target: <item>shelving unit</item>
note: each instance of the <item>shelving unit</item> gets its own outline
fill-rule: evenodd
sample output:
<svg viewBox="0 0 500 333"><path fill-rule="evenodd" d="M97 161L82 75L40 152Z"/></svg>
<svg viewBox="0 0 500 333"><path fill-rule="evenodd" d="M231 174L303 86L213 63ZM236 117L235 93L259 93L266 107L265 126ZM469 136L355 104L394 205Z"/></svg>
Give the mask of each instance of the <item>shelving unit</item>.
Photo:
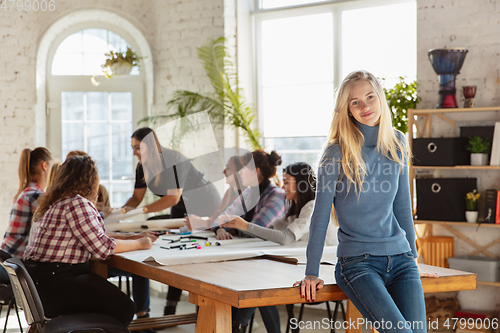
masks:
<svg viewBox="0 0 500 333"><path fill-rule="evenodd" d="M455 132L454 136L458 137L458 128L457 123L478 122L493 122L500 121L500 106L496 107L466 108L432 109L423 109L419 110L413 109L408 110L408 121L409 143L411 148L413 145L413 130L415 125L417 138L429 137L433 137L432 128L433 116L437 117L452 126ZM432 235L432 229L433 225L440 225L458 238L475 248L469 255L475 255L482 253L490 257L500 257L487 250L491 247L500 243L500 237L496 240L485 245L479 245L456 228L467 227L468 232L470 227L495 229L500 228L500 224L482 223L453 222L443 221L432 221L414 220L415 224L424 224L425 228L422 235L418 235L419 239ZM410 187L413 199L414 189L413 183L416 171L459 170L469 170L480 173L489 170L500 170L500 166L472 166L468 165L452 166L414 166L410 163ZM478 281L478 284L500 287L500 283L484 282ZM418 125L415 117L424 117L423 121ZM418 249L422 249L421 243Z"/></svg>

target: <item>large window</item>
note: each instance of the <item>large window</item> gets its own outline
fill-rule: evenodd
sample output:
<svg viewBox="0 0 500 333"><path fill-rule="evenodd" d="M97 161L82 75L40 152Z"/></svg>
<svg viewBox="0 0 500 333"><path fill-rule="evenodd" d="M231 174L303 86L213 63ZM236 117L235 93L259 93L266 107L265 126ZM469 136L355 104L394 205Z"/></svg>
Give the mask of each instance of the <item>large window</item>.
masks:
<svg viewBox="0 0 500 333"><path fill-rule="evenodd" d="M128 92L119 93L113 92L62 92L61 98L62 104L62 155L66 156L71 150L82 150L88 153L97 163L101 182L113 196L112 201L116 207L122 205L130 195L132 188L129 178L134 172L132 162L132 151L128 145L132 131L132 94Z"/></svg>
<svg viewBox="0 0 500 333"><path fill-rule="evenodd" d="M325 142L332 118L334 101L334 91L345 76L353 70L364 69L383 79L385 87L390 88L403 76L410 80L416 79L416 0L323 1L287 0L261 0L255 13L259 123L264 136L266 149L276 149L283 157L283 165L303 160L314 166Z"/></svg>
<svg viewBox="0 0 500 333"><path fill-rule="evenodd" d="M91 83L91 75L102 74L101 66L105 61L105 53L112 51L124 51L129 47L133 48L122 36L110 30L97 28L91 28L77 31L64 38L55 46L48 77L49 95L48 103L49 109L47 143L57 159L64 161L67 153L73 150L81 150L87 152L97 163L101 184L105 186L109 193L112 206L122 206L133 192L134 164L130 141L134 126L143 116L142 110L144 110L142 77L138 68L134 68L131 75L118 75L109 80L103 78L100 85L96 86Z"/></svg>

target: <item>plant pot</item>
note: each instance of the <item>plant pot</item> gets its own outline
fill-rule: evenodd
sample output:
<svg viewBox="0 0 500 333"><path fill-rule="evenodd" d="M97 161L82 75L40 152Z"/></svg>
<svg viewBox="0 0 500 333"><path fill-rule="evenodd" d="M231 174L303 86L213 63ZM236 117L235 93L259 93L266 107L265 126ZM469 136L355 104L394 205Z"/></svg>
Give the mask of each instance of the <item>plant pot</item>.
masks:
<svg viewBox="0 0 500 333"><path fill-rule="evenodd" d="M111 71L113 75L129 75L132 70L133 66L123 63L119 63L116 63L110 66Z"/></svg>
<svg viewBox="0 0 500 333"><path fill-rule="evenodd" d="M472 223L473 223L477 222L478 216L478 211L466 211L465 213L466 217L466 221Z"/></svg>
<svg viewBox="0 0 500 333"><path fill-rule="evenodd" d="M471 156L471 165L474 166L483 166L488 164L488 154L474 153L472 153Z"/></svg>

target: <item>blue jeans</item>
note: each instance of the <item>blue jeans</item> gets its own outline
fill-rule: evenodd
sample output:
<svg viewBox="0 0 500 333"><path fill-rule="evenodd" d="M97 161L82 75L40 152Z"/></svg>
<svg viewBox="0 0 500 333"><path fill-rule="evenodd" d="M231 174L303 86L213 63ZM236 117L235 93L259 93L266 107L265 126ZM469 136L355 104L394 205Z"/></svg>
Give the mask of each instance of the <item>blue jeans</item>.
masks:
<svg viewBox="0 0 500 333"><path fill-rule="evenodd" d="M380 333L398 332L417 333L426 333L426 315L423 291L417 265L411 252L396 255L380 256L375 256L367 254L353 257L339 257L335 271L336 282L342 290L366 319Z"/></svg>
<svg viewBox="0 0 500 333"><path fill-rule="evenodd" d="M113 267L108 267L108 274L110 277L119 276L123 276L132 277L132 294L134 302L136 308L136 312L139 312L145 310L149 312L150 310L149 279Z"/></svg>

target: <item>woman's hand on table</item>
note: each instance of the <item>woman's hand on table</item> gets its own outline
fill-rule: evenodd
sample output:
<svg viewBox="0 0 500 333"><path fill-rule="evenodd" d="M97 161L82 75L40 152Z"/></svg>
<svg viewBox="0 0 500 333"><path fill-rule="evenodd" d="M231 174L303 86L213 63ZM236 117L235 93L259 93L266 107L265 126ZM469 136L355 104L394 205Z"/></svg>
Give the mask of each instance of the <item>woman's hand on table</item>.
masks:
<svg viewBox="0 0 500 333"><path fill-rule="evenodd" d="M217 234L216 239L219 240L225 240L232 239L233 237L231 234L224 229L223 228L219 228L217 231Z"/></svg>
<svg viewBox="0 0 500 333"><path fill-rule="evenodd" d="M300 293L302 298L306 298L306 302L314 302L316 298L316 291L320 290L324 285L324 281L315 276L311 276L307 275L302 280L294 282L293 286L295 287L300 286Z"/></svg>
<svg viewBox="0 0 500 333"><path fill-rule="evenodd" d="M224 227L225 227L237 229L244 231L246 231L248 228L249 223L241 218L240 216L228 215L227 214L218 219L220 220L218 221L225 222L219 226Z"/></svg>
<svg viewBox="0 0 500 333"><path fill-rule="evenodd" d="M147 231L143 231L139 233L134 237L138 239L138 238L147 237L151 239L151 242L155 242L158 238L158 236L154 233Z"/></svg>
<svg viewBox="0 0 500 333"><path fill-rule="evenodd" d="M139 250L147 250L151 248L153 242L150 237L146 236L144 237L138 238L137 240L139 243Z"/></svg>

